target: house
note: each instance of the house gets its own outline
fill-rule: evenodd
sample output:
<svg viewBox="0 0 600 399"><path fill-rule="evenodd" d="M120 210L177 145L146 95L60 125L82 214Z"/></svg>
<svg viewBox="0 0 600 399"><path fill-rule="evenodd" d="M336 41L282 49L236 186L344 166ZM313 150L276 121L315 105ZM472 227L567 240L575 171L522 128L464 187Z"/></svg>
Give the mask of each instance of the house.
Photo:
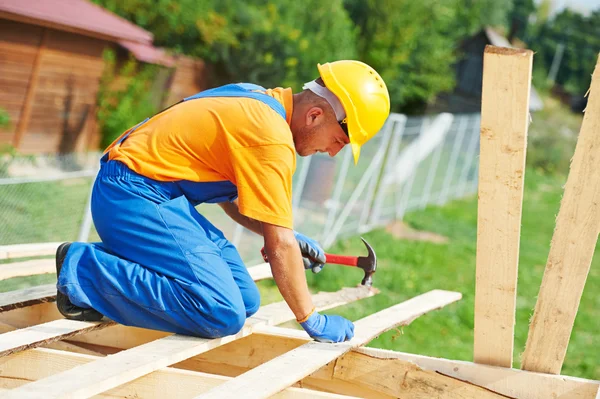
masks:
<svg viewBox="0 0 600 399"><path fill-rule="evenodd" d="M506 38L489 27L486 27L479 32L462 43L459 50L461 54L455 67L456 73L456 86L452 92L441 94L428 109L429 113L447 112L454 113L471 113L480 112L481 104L483 69L483 57L485 46L489 44L501 47L513 47ZM543 109L543 102L532 84L531 89L529 109L532 113Z"/></svg>
<svg viewBox="0 0 600 399"><path fill-rule="evenodd" d="M0 145L12 145L21 153L49 153L79 151L97 148L100 139L95 110L99 84L104 68L103 51L108 48L115 50L122 60L131 54L140 62L161 65L168 73L159 74L164 78L159 90L169 90L168 97L170 101L192 94L206 88L204 79L198 77L204 74L204 62L186 57L171 57L163 50L153 46L153 37L151 33L124 19L86 0L0 0L0 107L7 111L11 120L10 127L0 129Z"/></svg>

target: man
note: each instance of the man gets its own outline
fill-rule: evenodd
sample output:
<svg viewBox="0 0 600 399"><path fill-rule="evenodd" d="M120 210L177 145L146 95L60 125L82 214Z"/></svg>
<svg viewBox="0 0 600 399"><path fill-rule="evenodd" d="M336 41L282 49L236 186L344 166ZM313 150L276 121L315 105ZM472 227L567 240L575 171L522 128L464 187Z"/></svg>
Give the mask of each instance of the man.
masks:
<svg viewBox="0 0 600 399"><path fill-rule="evenodd" d="M389 94L381 77L369 66L361 62L344 60L319 65L320 78L306 84L299 94L283 88L268 90L252 84L232 84L198 93L131 128L106 149L92 193L92 216L102 243L64 243L57 250L57 307L69 319L94 321L104 316L123 324L209 338L237 334L247 318L258 310L260 302L259 292L234 246L194 208L200 203L218 203L231 218L248 229L264 237L265 248L277 286L299 322L313 339L325 342L339 342L353 338L353 323L339 316L324 316L315 311L307 285L303 265L318 272L325 262L324 252L316 242L294 231L291 202L292 178L295 168L295 151L302 157L323 151L334 157L347 143L351 145L356 163L362 145L379 131L389 114Z"/></svg>

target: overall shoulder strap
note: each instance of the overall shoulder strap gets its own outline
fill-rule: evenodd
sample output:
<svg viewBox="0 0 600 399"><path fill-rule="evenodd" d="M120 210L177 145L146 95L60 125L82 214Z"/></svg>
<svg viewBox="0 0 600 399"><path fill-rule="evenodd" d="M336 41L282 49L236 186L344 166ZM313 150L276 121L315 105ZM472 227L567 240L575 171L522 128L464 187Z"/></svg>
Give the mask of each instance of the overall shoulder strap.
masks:
<svg viewBox="0 0 600 399"><path fill-rule="evenodd" d="M186 98L182 101L188 101L194 99L212 97L242 97L251 98L263 102L279 114L282 118L286 119L286 111L283 105L279 101L265 93L266 89L258 85L247 83L238 83L236 84L231 84L207 90Z"/></svg>

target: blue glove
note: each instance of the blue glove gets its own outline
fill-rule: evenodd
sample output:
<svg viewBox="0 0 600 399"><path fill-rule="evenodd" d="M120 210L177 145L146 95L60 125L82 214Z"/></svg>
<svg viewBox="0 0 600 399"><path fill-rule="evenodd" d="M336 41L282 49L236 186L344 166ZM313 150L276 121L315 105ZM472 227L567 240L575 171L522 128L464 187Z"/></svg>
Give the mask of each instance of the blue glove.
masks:
<svg viewBox="0 0 600 399"><path fill-rule="evenodd" d="M314 240L307 237L300 233L294 231L294 235L297 240L303 257L303 261L305 269L312 269L313 273L317 273L321 271L326 261L325 253L318 243Z"/></svg>
<svg viewBox="0 0 600 399"><path fill-rule="evenodd" d="M352 339L354 335L354 324L350 321L340 316L335 315L331 316L326 315L322 315L315 311L305 320L306 321L299 323L309 335L311 337L317 341L322 342L333 343L346 341Z"/></svg>

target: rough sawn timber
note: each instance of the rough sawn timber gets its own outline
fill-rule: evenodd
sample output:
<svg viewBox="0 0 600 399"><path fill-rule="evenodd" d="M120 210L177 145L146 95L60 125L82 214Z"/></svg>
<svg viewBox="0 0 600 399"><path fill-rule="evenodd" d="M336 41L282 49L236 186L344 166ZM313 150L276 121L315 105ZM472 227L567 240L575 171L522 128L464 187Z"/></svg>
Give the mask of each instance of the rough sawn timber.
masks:
<svg viewBox="0 0 600 399"><path fill-rule="evenodd" d="M198 338L179 335L171 335L98 360L74 369L40 380L8 393L3 397L24 398L37 398L41 396L48 398L58 398L68 394L76 396L93 396L159 369L181 361L251 334L254 328L261 325L273 325L294 319L294 315L285 302L281 302L261 307L255 316L249 318L242 330L237 334L221 338L213 339ZM323 310L374 295L375 291L367 287L360 286L355 288L346 288L336 293L323 293L313 296L313 302L317 308Z"/></svg>
<svg viewBox="0 0 600 399"><path fill-rule="evenodd" d="M482 95L478 205L474 336L474 362L512 368L518 265L526 148L529 119L529 102L533 54L531 50L518 50L486 46L484 56Z"/></svg>
<svg viewBox="0 0 600 399"><path fill-rule="evenodd" d="M204 399L213 398L266 398L288 387L356 347L367 343L385 331L413 320L423 314L445 306L460 299L461 293L438 290L434 290L366 317L355 323L355 337L348 342L333 344L314 342L310 342L303 345L255 368L199 397Z"/></svg>

